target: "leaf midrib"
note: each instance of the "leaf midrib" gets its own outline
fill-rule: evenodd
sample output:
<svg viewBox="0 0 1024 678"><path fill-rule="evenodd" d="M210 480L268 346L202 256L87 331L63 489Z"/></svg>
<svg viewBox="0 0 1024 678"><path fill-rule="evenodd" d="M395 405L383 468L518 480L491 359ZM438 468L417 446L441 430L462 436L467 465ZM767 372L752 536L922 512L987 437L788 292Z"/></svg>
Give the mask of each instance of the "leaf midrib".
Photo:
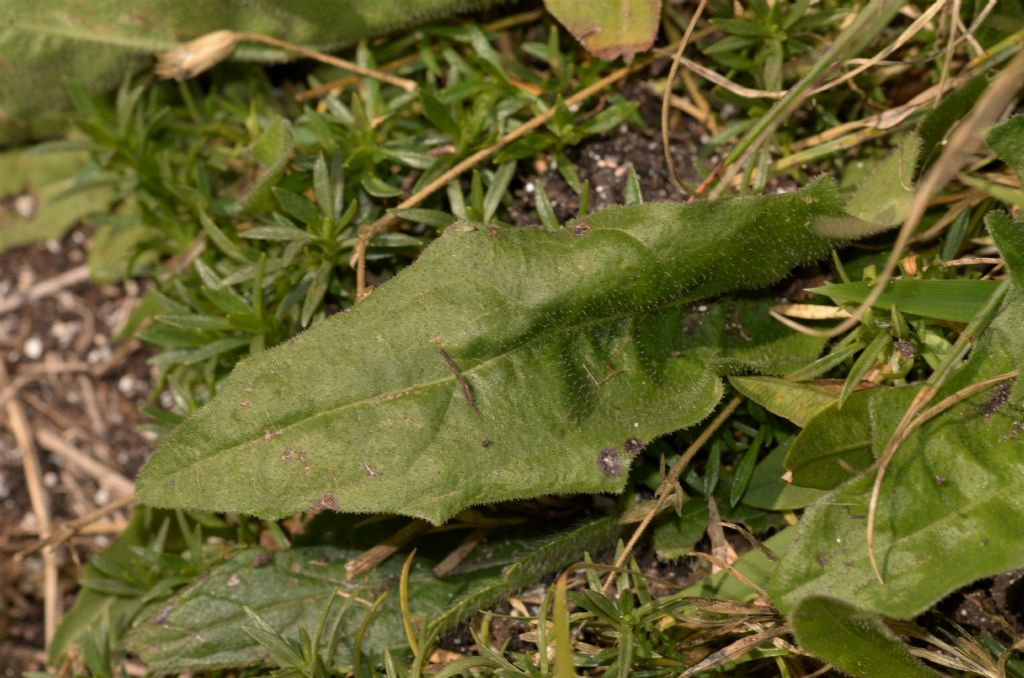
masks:
<svg viewBox="0 0 1024 678"><path fill-rule="evenodd" d="M463 377L474 374L524 348L562 334L585 331L586 329L630 318L656 314L695 301L701 297L685 295L670 302L641 311L626 311L591 319L585 322L562 327L537 334L509 348L470 367L459 370ZM450 374L437 379L351 401L327 408L276 427L273 431L275 437L301 424L315 420L321 417L337 414L347 409L377 402L389 402L415 394L443 384L456 382L455 376ZM196 461L204 461L223 453L239 449L265 440L266 433L262 432L257 437L232 445L213 449Z"/></svg>

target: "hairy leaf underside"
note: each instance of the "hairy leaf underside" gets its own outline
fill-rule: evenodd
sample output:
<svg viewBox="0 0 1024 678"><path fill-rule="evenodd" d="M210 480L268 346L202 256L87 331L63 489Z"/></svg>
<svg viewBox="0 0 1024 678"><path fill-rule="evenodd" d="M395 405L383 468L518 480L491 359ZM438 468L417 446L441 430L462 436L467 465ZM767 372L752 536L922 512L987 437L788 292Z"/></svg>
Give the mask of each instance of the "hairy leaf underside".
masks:
<svg viewBox="0 0 1024 678"><path fill-rule="evenodd" d="M555 493L622 491L630 462L629 447L704 419L722 395L719 374L740 369L781 372L814 355L822 343L766 323L765 303L752 300L693 305L726 292L761 287L778 280L797 265L826 256L834 242L814 233L815 220L842 212L834 185L826 179L790 195L689 204L659 203L610 208L558 229L507 229L456 223L414 264L348 312L334 316L289 343L240 363L215 399L172 432L138 478L138 496L151 505L242 512L270 518L318 507L341 511L398 513L441 522L469 505Z"/></svg>

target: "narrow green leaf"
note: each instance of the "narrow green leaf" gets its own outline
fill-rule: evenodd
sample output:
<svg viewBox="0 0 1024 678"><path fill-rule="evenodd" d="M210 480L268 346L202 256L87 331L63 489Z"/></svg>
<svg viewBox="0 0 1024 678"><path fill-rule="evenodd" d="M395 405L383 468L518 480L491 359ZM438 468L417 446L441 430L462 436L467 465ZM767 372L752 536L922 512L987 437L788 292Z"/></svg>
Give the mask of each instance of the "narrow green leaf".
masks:
<svg viewBox="0 0 1024 678"><path fill-rule="evenodd" d="M863 349L864 345L859 340L845 344L837 346L828 354L807 365L801 367L786 374L785 379L794 382L802 382L820 377L847 360Z"/></svg>
<svg viewBox="0 0 1024 678"><path fill-rule="evenodd" d="M316 205L306 198L286 189L273 186L272 191L277 201L286 212L311 228L318 228L322 216Z"/></svg>
<svg viewBox="0 0 1024 678"><path fill-rule="evenodd" d="M837 401L838 397L836 383L795 382L785 378L761 376L733 376L728 380L738 391L771 412L792 422L801 427L805 426L816 414Z"/></svg>
<svg viewBox="0 0 1024 678"><path fill-rule="evenodd" d="M293 226L272 225L270 226L257 226L241 232L239 236L245 239L263 240L287 242L294 241L308 241L313 239L312 235L306 231Z"/></svg>
<svg viewBox="0 0 1024 678"><path fill-rule="evenodd" d="M882 361L884 350L892 344L891 336L887 330L879 330L855 361L851 368L843 385L837 406L841 408L872 368Z"/></svg>
<svg viewBox="0 0 1024 678"><path fill-rule="evenodd" d="M243 609L250 621L249 625L242 625L241 629L267 650L274 661L282 668L299 668L303 666L303 659L288 642L278 634L276 630L253 610L247 606L243 605Z"/></svg>
<svg viewBox="0 0 1024 678"><path fill-rule="evenodd" d="M693 314L691 303L733 289L751 289L781 278L793 265L828 255L832 243L811 233L815 218L840 210L833 184L821 181L796 194L689 204L659 203L609 208L564 229L489 229L467 224L447 230L418 260L348 313L334 315L293 341L240 363L212 401L170 434L139 477L138 494L147 503L280 517L310 508L330 493L340 511L401 513L440 522L469 505L551 493L621 491L628 474L627 441L647 440L702 420L722 395L719 370L785 368L822 344L809 337L794 338L802 352L779 351L793 333L772 326L762 305L715 304Z"/></svg>
<svg viewBox="0 0 1024 678"><path fill-rule="evenodd" d="M197 314L189 314L173 315L169 314L156 316L155 321L174 327L202 331L210 331L227 330L231 329L230 323L226 319L222 317Z"/></svg>
<svg viewBox="0 0 1024 678"><path fill-rule="evenodd" d="M431 209L417 208L410 209L400 209L393 210L393 213L400 218L415 223L422 223L440 229L446 228L456 221L457 217L444 211Z"/></svg>
<svg viewBox="0 0 1024 678"><path fill-rule="evenodd" d="M372 173L365 173L361 179L361 185L372 197L383 198L395 197L402 194L402 190L398 187L389 184Z"/></svg>
<svg viewBox="0 0 1024 678"><path fill-rule="evenodd" d="M642 191L639 182L634 166L631 162L628 168L624 199L625 205L639 204L643 203Z"/></svg>
<svg viewBox="0 0 1024 678"><path fill-rule="evenodd" d="M744 453L735 467L732 485L730 489L730 506L734 508L739 502L746 491L764 441L767 428L762 427L748 449Z"/></svg>
<svg viewBox="0 0 1024 678"><path fill-rule="evenodd" d="M515 161L502 164L495 172L491 183L486 192L483 203L483 220L485 224L491 222L497 211L510 183L516 168Z"/></svg>
<svg viewBox="0 0 1024 678"><path fill-rule="evenodd" d="M331 217L334 213L335 203L332 185L326 161L322 153L317 155L317 159L314 164L313 177L313 184L317 205L321 214Z"/></svg>
<svg viewBox="0 0 1024 678"><path fill-rule="evenodd" d="M458 142L460 135L459 128L457 124L443 104L431 93L425 89L421 89L419 93L420 104L424 114L430 122L447 135L454 142Z"/></svg>
<svg viewBox="0 0 1024 678"><path fill-rule="evenodd" d="M826 596L814 595L801 600L791 615L791 624L800 647L844 672L860 678L890 678L896 676L911 678L936 678L938 674L925 666L912 655L908 647L896 637L879 616L837 599Z"/></svg>
<svg viewBox="0 0 1024 678"><path fill-rule="evenodd" d="M200 212L198 216L202 229L218 249L230 258L243 263L250 263L249 259L244 255L238 245L229 238L205 212Z"/></svg>
<svg viewBox="0 0 1024 678"><path fill-rule="evenodd" d="M256 159L262 167L263 171L249 191L234 208L235 212L245 214L257 213L271 209L273 204L273 197L271 190L280 179L291 157L294 146L294 139L290 123L280 116L275 116L249 150L250 155Z"/></svg>
<svg viewBox="0 0 1024 678"><path fill-rule="evenodd" d="M551 204L544 186L538 183L535 189L535 207L539 221L544 226L550 229L554 229L558 227L558 219Z"/></svg>
<svg viewBox="0 0 1024 678"><path fill-rule="evenodd" d="M327 290L333 266L330 262L324 262L319 266L314 275L313 281L308 290L304 299L301 313L300 322L303 327L308 326L316 310L320 307Z"/></svg>
<svg viewBox="0 0 1024 678"><path fill-rule="evenodd" d="M964 323L969 322L974 315L985 303L999 283L991 280L944 279L929 279L901 278L890 282L872 307L887 311L892 305L905 314ZM828 285L808 290L826 296L838 303L859 303L867 298L873 285L869 281Z"/></svg>

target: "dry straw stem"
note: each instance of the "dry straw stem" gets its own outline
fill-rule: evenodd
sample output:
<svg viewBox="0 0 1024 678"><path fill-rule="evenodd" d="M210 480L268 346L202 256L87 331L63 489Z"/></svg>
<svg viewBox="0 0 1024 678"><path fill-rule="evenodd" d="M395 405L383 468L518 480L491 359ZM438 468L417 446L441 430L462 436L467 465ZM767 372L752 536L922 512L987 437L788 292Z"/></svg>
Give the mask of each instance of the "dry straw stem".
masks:
<svg viewBox="0 0 1024 678"><path fill-rule="evenodd" d="M695 455L708 441L715 432L724 424L743 401L743 396L736 395L700 434L673 465L656 490L656 500L654 504L634 531L615 563L616 568L623 567L639 540L655 517L659 514L676 491L676 486L684 470ZM614 578L614 572L606 578L602 588L602 594L607 592Z"/></svg>
<svg viewBox="0 0 1024 678"><path fill-rule="evenodd" d="M394 209L401 210L415 207L432 194L466 171L497 152L512 142L529 134L549 121L555 114L556 108L551 106L522 125L507 133L495 143L470 155L414 194L397 205ZM366 297L366 248L373 237L399 220L393 210L360 230L350 263L356 270L356 302ZM570 107L582 102L591 96L653 62L655 57L649 56L634 61L631 65L620 68L579 91L565 100L563 105Z"/></svg>
<svg viewBox="0 0 1024 678"><path fill-rule="evenodd" d="M940 157L926 173L918 186L907 217L898 234L889 256L872 290L850 317L832 328L821 330L786 321L787 326L812 336L831 338L838 336L857 326L868 311L881 296L892 277L915 230L923 217L932 196L957 173L980 143L980 134L993 124L1011 100L1020 86L1024 75L1024 51L1020 51L988 87L973 108L971 113L952 134Z"/></svg>
<svg viewBox="0 0 1024 678"><path fill-rule="evenodd" d="M63 290L89 280L90 273L87 265L81 265L66 271L54 277L40 282L34 285L25 292L12 294L8 297L0 301L0 315L7 314L20 308L26 304L48 296L51 296Z"/></svg>
<svg viewBox="0 0 1024 678"><path fill-rule="evenodd" d="M160 78L183 80L191 78L207 70L230 56L241 42L255 42L264 44L350 71L361 76L370 77L399 87L411 93L419 87L415 81L395 76L378 69L368 68L357 63L262 34L221 30L204 35L158 56L155 71Z"/></svg>
<svg viewBox="0 0 1024 678"><path fill-rule="evenodd" d="M696 10L690 20L676 50L666 81L662 101L660 117L662 142L664 158L672 179L678 188L685 196L689 190L678 175L671 152L669 140L669 116L672 87L675 82L681 58L696 26L707 4L707 0L700 0Z"/></svg>
<svg viewBox="0 0 1024 678"><path fill-rule="evenodd" d="M21 559L45 547L56 548L77 534L85 532L92 525L114 512L134 505L137 501L133 494L118 498L78 518L62 523L55 528L50 536L42 538L27 546L18 552L14 557Z"/></svg>
<svg viewBox="0 0 1024 678"><path fill-rule="evenodd" d="M403 565L399 585L400 608L403 627L410 649L415 657L419 655L419 649L413 624L411 614L409 603L409 580L412 563L416 554L416 550L414 547L407 557Z"/></svg>
<svg viewBox="0 0 1024 678"><path fill-rule="evenodd" d="M399 550L418 535L430 527L425 521L414 520L380 543L374 546L348 562L345 567L347 580L351 581L374 568Z"/></svg>
<svg viewBox="0 0 1024 678"><path fill-rule="evenodd" d="M96 460L67 441L55 432L45 429L41 429L36 432L36 437L40 445L53 453L58 455L71 465L79 469L91 477L99 484L108 488L115 493L124 497L134 496L134 483L123 475Z"/></svg>
<svg viewBox="0 0 1024 678"><path fill-rule="evenodd" d="M27 417L17 398L10 398L5 404L8 422L22 456L22 462L32 510L39 524L39 533L44 540L50 537L52 528L48 497L42 481L41 464ZM44 586L44 637L47 646L56 630L61 614L58 573L56 554L52 548L45 546L42 553L44 562L43 580ZM0 360L0 389L7 386L9 378L5 363Z"/></svg>

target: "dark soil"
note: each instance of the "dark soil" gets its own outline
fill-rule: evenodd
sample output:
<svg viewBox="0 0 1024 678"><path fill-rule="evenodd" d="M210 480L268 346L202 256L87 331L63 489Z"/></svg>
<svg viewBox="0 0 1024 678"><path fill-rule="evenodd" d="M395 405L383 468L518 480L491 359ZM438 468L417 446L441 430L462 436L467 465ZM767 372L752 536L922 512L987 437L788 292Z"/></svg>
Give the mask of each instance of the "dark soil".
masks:
<svg viewBox="0 0 1024 678"><path fill-rule="evenodd" d="M12 382L2 397L13 397L22 407L37 438L45 429L99 463L101 471L89 473L36 441L42 468L40 481L55 525L108 504L120 490L108 480L113 473L132 480L149 452L146 438L137 429L142 420L139 410L153 386L144 353L135 343L117 345L113 338L138 296L138 285L133 282L123 285L78 284L0 316L0 353ZM13 435L7 412L0 406L0 649L0 675L20 675L23 670L43 669L42 560L38 553L22 559L13 556L38 538L39 523L31 508L21 452ZM0 254L0 301L84 263L87 234L79 229L60 242L48 242ZM101 551L124 525L125 513L116 513L93 525L102 533L72 537L67 547L57 550L64 611L71 606L83 562L89 554Z"/></svg>
<svg viewBox="0 0 1024 678"><path fill-rule="evenodd" d="M575 165L581 180L590 180L590 209L594 210L624 202L629 165L635 169L644 201L685 200L687 196L673 183L664 157L660 127L660 99L640 85L630 84L623 89L624 95L640 104L638 112L644 123L643 129L625 123L611 134L591 139L566 151L566 155ZM537 162L533 172L524 176L512 187L516 202L509 210L515 223L522 225L536 224L535 193L539 187L544 189L559 220L564 221L576 216L580 198L552 163ZM678 174L685 182L698 183L702 178L698 170L697 158L701 145L707 140L706 132L699 122L674 111L670 119L671 152ZM709 160L713 164L719 159L713 155Z"/></svg>

